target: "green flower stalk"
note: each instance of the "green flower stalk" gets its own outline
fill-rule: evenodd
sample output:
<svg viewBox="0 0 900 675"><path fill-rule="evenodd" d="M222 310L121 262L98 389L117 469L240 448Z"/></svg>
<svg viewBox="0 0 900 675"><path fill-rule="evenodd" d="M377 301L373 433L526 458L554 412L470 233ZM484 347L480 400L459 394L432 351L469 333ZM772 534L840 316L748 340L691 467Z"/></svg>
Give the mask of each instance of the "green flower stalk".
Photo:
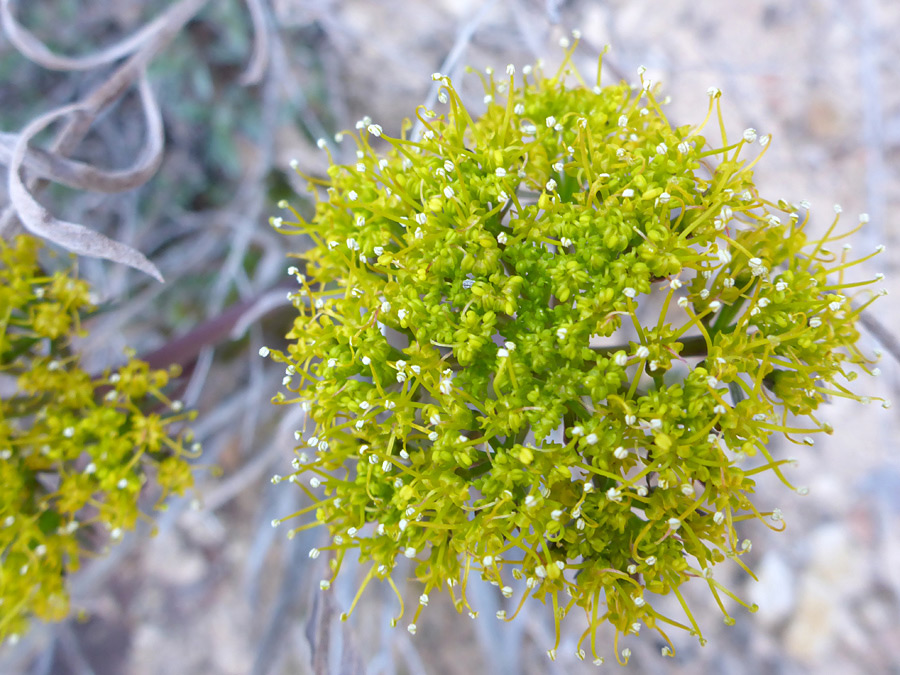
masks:
<svg viewBox="0 0 900 675"><path fill-rule="evenodd" d="M188 458L198 453L199 445L186 449L191 437L182 423L194 415L183 410L182 402L169 400L162 391L173 372L151 371L147 364L132 358L123 366L94 379L80 367L78 355L71 349L71 337L82 335L80 316L92 309L88 286L67 270L49 276L41 270L38 259L40 244L34 237L23 235L10 242L0 241L0 484L0 641L16 642L32 616L47 621L63 620L70 612L66 577L79 568L81 560L135 527L140 514L138 499L151 476L161 488L160 504L170 493L182 494L193 482Z"/></svg>
<svg viewBox="0 0 900 675"><path fill-rule="evenodd" d="M832 252L838 218L819 240L808 237L809 206L767 201L754 187L752 170L771 140L749 128L734 141L724 133L717 89L711 89L708 119L696 127L671 127L651 84L588 85L571 65L572 45L559 72L548 78L539 68L483 74L486 110L480 117L467 111L448 77L436 73L442 112L418 109L421 136L392 138L368 118L357 123L355 164L330 166L327 181L309 178L317 207L308 221L294 208L272 223L283 232L311 237L291 298L298 312L286 351L260 350L286 366L285 388L275 402L301 405L307 413L289 479L309 496L311 505L282 520L300 521L290 533L325 525L331 541L309 555L330 552L330 585L350 552L368 569L364 582L391 579L399 558L409 558L422 589L409 631L433 592L448 590L459 611L471 610L465 593L471 577L479 575L521 606L532 598L551 606L559 640L561 619L578 609L588 622L577 652L599 661L595 630L608 621L619 636L655 628L668 642L666 623L703 636L680 587L692 577L706 583L729 623L726 597L745 605L713 577L714 566L728 558L739 563L751 544L737 535L740 521L759 518L780 529L780 511L761 511L751 501L757 477L770 472L794 490L767 444L774 433L802 445L831 428L814 414L832 396L862 400L842 384L873 364L857 348L859 314L877 295L846 272L873 256L852 259L848 247ZM666 617L654 607L658 595L674 594L687 618ZM714 112L723 128L719 147L700 134ZM509 622L519 610L497 615Z"/></svg>

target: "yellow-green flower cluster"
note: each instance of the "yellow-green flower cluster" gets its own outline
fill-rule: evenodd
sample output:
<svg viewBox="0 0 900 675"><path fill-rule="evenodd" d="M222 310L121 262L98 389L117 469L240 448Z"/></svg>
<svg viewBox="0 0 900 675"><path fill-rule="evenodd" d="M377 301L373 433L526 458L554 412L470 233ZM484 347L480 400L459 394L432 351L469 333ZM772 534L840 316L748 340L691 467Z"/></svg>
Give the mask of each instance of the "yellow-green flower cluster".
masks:
<svg viewBox="0 0 900 675"><path fill-rule="evenodd" d="M432 591L448 589L461 612L469 608L465 590L471 574L484 578L506 596L549 603L557 623L575 608L585 613L591 657L599 662L594 634L607 621L622 635L671 624L703 636L679 589L690 578L702 578L730 621L722 596L737 599L712 576L713 565L747 552L735 528L745 518L780 518L779 511L760 512L750 500L757 476L771 472L790 485L766 445L772 433L809 444L813 433L830 430L813 413L830 396L854 396L840 383L871 364L857 349L856 319L875 294L843 278L846 269L868 258L851 259L848 247L833 253L834 226L818 241L807 237L808 207L764 200L754 187L752 168L770 141L751 129L717 147L699 134L704 127L671 127L649 83L589 86L570 66L571 48L558 74L548 78L539 69L483 75L486 112L472 117L447 77L436 73L442 112L419 109L417 138L390 138L368 118L357 123L357 161L329 168L313 217L276 217L272 223L284 232L311 236L315 247L302 254L293 301L298 311L287 351L270 353L287 367L280 403L299 403L308 413L289 478L313 499L293 532L323 523L330 532L331 573L336 576L347 553L358 555L372 577L389 581L400 558L412 558L422 594L410 630ZM684 607L685 620L661 615L653 598L672 593ZM708 119L718 108L719 91L712 89Z"/></svg>
<svg viewBox="0 0 900 675"><path fill-rule="evenodd" d="M138 502L148 478L153 477L162 489L161 500L172 493L182 494L192 483L191 470L185 445L191 439L177 430L190 415L162 393L171 373L150 370L146 363L134 359L96 379L80 368L78 355L71 348L71 337L81 334L80 316L91 309L88 286L66 271L47 276L38 261L39 242L31 236L20 236L10 242L0 241L0 487L0 642L18 639L31 616L50 621L65 618L70 607L65 578L79 567L81 559L134 527L140 514Z"/></svg>

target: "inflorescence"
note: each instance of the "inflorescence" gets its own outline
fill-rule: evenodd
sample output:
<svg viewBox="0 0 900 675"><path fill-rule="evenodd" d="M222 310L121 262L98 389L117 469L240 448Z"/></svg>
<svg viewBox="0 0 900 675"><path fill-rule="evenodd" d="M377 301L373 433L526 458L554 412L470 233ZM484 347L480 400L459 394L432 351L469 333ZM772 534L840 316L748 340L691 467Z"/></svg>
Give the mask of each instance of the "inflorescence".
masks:
<svg viewBox="0 0 900 675"><path fill-rule="evenodd" d="M809 205L767 201L758 194L751 171L771 140L749 128L735 141L723 131L718 89L711 89L709 114L699 127L671 127L642 68L640 85L587 85L571 65L572 44L558 73L548 78L539 68L483 74L486 111L478 118L468 113L450 79L436 72L444 113L419 108L420 138L390 137L367 117L346 135L358 145L355 164L330 166L327 180L308 179L317 201L314 216L305 220L296 209L272 222L283 233L310 236L315 244L290 271L300 288L289 295L298 312L286 351L259 350L287 367L279 403L299 403L307 413L288 478L311 498L311 505L286 518L301 521L290 533L325 524L331 542L309 554L330 553L332 581L350 551L369 569L359 593L371 579L391 580L399 559L411 559L422 592L409 631L433 591L448 589L459 611L470 610L465 591L471 574L498 586L503 596L550 603L558 632L560 620L577 607L585 614L591 654L598 661L595 630L608 621L620 637L650 626L662 634L666 623L703 635L679 588L691 577L704 580L730 624L724 596L744 604L713 577L713 567L726 559L740 561L751 545L735 531L739 521L757 518L783 528L780 511L759 511L750 500L757 476L770 472L793 489L767 444L774 433L802 445L831 428L814 414L828 396L863 400L841 384L872 365L856 346L858 316L878 295L867 288L876 280L850 281L844 272L873 256L851 259L848 247L832 252L838 218L817 241L808 237ZM681 602L687 624L654 609L654 596L671 593ZM720 148L700 135L714 111L722 127Z"/></svg>
<svg viewBox="0 0 900 675"><path fill-rule="evenodd" d="M131 357L125 365L94 378L81 367L71 339L83 335L80 318L92 308L88 285L66 270L49 275L42 270L38 258L40 242L26 234L0 244L0 487L0 641L16 642L32 616L47 621L63 620L69 613L68 577L79 568L82 557L90 557L134 527L140 514L139 499L151 477L161 487L160 504L170 493L183 494L193 483L189 458L200 452L182 423L193 416L180 402L168 399L162 391L173 372L152 371L147 364Z"/></svg>

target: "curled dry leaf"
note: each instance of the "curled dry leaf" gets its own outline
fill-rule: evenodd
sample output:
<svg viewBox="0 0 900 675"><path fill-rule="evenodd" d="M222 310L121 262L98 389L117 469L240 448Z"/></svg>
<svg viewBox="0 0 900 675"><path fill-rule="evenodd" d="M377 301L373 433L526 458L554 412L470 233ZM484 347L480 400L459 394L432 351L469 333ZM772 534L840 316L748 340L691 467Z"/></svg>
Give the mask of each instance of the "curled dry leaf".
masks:
<svg viewBox="0 0 900 675"><path fill-rule="evenodd" d="M164 13L127 38L110 46L83 57L71 57L55 54L34 35L17 21L10 6L10 0L0 0L0 17L5 34L18 51L36 64L49 69L67 71L87 70L113 62L134 53L149 39L158 33L169 21L169 12Z"/></svg>
<svg viewBox="0 0 900 675"><path fill-rule="evenodd" d="M142 84L140 88L141 102L147 125L147 139L136 161L131 167L121 170L104 170L82 162L66 158L58 154L28 147L26 141L22 166L43 178L74 188L109 193L114 193L133 189L143 184L156 172L163 158L164 134L161 112L150 87ZM0 163L10 164L14 149L20 138L15 134L0 134Z"/></svg>
<svg viewBox="0 0 900 675"><path fill-rule="evenodd" d="M7 134L0 135L0 163L9 163L9 191L13 209L27 230L78 254L108 259L134 267L162 281L160 271L140 252L81 225L57 219L32 196L19 174L23 166L38 176L78 189L114 192L131 189L145 183L161 164L163 149L163 132L160 111L145 78L148 61L185 23L206 5L207 0L182 0L131 35L110 46L83 57L72 57L56 54L16 20L9 0L0 0L0 24L13 45L25 56L37 64L52 70L87 70L129 57L129 61L116 71L101 89L84 101L52 111L31 122L18 136ZM58 141L51 152L28 149L28 141L58 118L78 113L81 122L70 121L62 135L69 140L85 131L100 110L111 102L107 92L120 96L139 72L142 105L148 126L147 140L137 162L127 170L107 171L62 156L73 144ZM261 80L267 67L270 41L266 10L261 0L247 0L255 35L253 53L241 80L242 84L255 84ZM0 225L2 231L10 214L5 214Z"/></svg>
<svg viewBox="0 0 900 675"><path fill-rule="evenodd" d="M151 163L148 145L141 152L141 160L131 168L124 170L109 171L38 148L27 148L22 166L32 174L40 178L80 190L88 190L105 193L115 193L135 188L143 184L158 167L159 157L153 163L152 169L147 168ZM0 165L8 166L19 134L2 132L0 136ZM162 145L156 151L161 157Z"/></svg>
<svg viewBox="0 0 900 675"><path fill-rule="evenodd" d="M14 46L25 56L43 67L58 70L84 70L107 64L128 56L128 61L116 70L100 88L82 102L56 109L32 121L12 143L12 150L5 154L0 148L0 159L9 154L9 191L13 209L0 219L0 231L6 232L10 225L9 216L14 213L28 231L51 241L77 254L104 258L132 266L162 281L160 271L140 252L81 225L54 218L30 193L20 174L23 165L43 176L74 187L110 192L133 188L145 182L157 169L162 159L163 135L160 111L145 78L147 65L152 57L198 12L206 5L208 0L182 0L132 35L111 46L84 57L67 57L56 54L16 21L9 0L0 0L0 24ZM103 171L78 162L65 161L61 156L74 148L98 114L127 90L139 75L143 110L148 124L147 141L135 166L123 171ZM54 145L52 154L29 152L28 141L54 121L67 115L72 115Z"/></svg>
<svg viewBox="0 0 900 675"><path fill-rule="evenodd" d="M11 202L25 228L32 233L80 255L103 258L131 266L148 274L162 283L163 279L158 269L143 254L129 246L113 240L82 225L57 219L29 193L22 180L20 172L26 156L28 141L58 118L84 110L83 104L71 104L47 113L30 122L20 134L13 149L9 170L8 188ZM138 174L155 171L161 158L162 142L162 125L159 111L146 78L142 76L139 87L143 109L148 122L148 143L137 166ZM154 153L154 144L159 146Z"/></svg>

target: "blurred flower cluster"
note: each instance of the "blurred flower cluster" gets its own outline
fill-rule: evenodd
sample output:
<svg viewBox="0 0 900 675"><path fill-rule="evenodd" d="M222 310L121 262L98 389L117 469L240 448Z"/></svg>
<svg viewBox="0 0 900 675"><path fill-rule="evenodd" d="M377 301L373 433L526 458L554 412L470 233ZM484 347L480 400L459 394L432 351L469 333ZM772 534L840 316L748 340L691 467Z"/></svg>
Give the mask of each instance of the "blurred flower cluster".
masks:
<svg viewBox="0 0 900 675"><path fill-rule="evenodd" d="M82 369L71 338L82 335L81 317L92 309L88 285L68 270L46 275L39 262L40 241L23 234L10 241L0 241L0 484L0 642L16 640L32 616L45 620L61 620L70 611L66 577L79 567L82 557L93 555L134 527L141 513L139 500L150 477L161 487L160 502L171 493L181 494L193 484L188 458L198 453L182 423L194 415L184 411L181 402L168 399L163 391L173 373L153 370L130 354L126 365L95 378Z"/></svg>
<svg viewBox="0 0 900 675"><path fill-rule="evenodd" d="M720 91L711 88L708 119L696 127L672 128L651 83L605 85L587 83L571 65L572 44L558 73L546 76L540 67L482 73L485 113L470 114L448 77L436 72L441 112L419 108L416 134L390 137L368 117L344 136L357 144L356 163L330 166L328 181L309 178L317 207L308 220L287 203L272 224L286 234L311 236L314 245L291 271L299 286L290 296L298 312L286 351L260 350L287 368L278 402L301 405L308 415L287 478L309 495L312 505L282 520L298 519L294 532L325 524L331 539L310 556L328 552L332 582L348 552L368 567L366 579L392 580L399 559L410 558L422 591L409 631L433 591L449 591L459 611L471 611L465 593L470 576L480 576L506 596L549 604L557 624L576 608L586 616L590 656L578 644L579 656L600 661L593 635L605 621L623 635L675 626L703 636L680 589L692 577L706 584L730 623L725 597L739 601L713 577L713 567L726 559L740 561L751 545L738 534L739 521L758 518L780 528L780 511L758 509L751 500L757 478L770 472L793 489L767 444L774 433L810 446L816 433L831 431L814 413L831 396L858 398L843 385L874 363L857 349L859 313L879 295L845 272L872 256L854 258L833 225L819 240L809 237L809 205L767 201L755 188L752 170L770 141L752 129L712 143L700 134L719 107ZM683 619L662 615L653 598L673 593L685 610Z"/></svg>

